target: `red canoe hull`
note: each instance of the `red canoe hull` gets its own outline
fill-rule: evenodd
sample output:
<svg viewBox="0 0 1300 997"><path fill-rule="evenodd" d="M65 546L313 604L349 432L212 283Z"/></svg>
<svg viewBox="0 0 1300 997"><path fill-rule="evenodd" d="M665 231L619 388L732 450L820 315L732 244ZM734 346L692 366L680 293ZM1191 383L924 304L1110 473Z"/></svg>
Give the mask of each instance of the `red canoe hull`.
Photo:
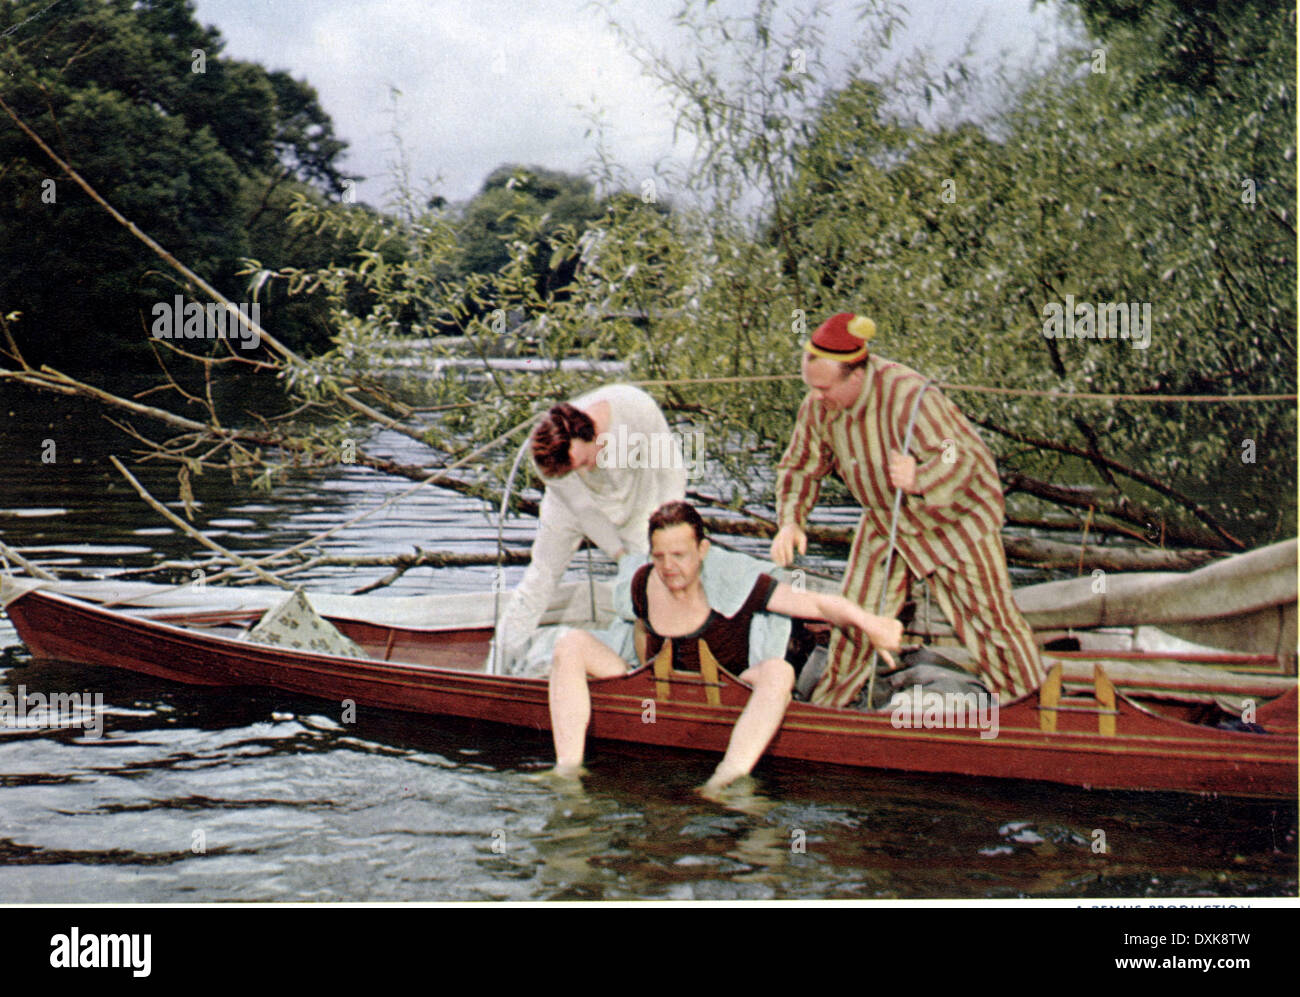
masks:
<svg viewBox="0 0 1300 997"><path fill-rule="evenodd" d="M1170 790L1293 799L1297 791L1296 693L1293 685L1286 696L1264 708L1276 733L1238 733L1172 720L1120 695L1115 735L1100 734L1095 715L1060 712L1057 732L1042 731L1036 695L1000 707L996 738L972 726L962 729L896 727L889 713L871 714L793 703L767 753L779 757L862 767L1043 781L1100 789ZM359 706L468 717L541 730L549 729L546 681L472 672L486 656L490 630L484 628L414 631L334 621L377 658L359 659L287 651L128 615L39 590L23 594L5 609L34 656L120 668L178 682L215 686L263 686ZM644 668L625 677L592 682L592 737L722 752L749 691L727 676L718 706L707 705L698 687L674 685L667 701L657 698L654 677Z"/></svg>

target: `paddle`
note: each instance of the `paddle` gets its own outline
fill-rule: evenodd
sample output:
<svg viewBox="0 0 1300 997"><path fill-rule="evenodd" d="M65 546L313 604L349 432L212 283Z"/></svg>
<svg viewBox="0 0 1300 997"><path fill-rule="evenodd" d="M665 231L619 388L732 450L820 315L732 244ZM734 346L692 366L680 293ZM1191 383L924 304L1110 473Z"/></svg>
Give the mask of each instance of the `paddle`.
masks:
<svg viewBox="0 0 1300 997"><path fill-rule="evenodd" d="M888 594L888 584L896 540L898 522L904 491L898 486L895 491L891 521L888 549L878 602L877 615L883 615ZM903 456L907 456L920 403L926 391L933 382L933 379L926 379L912 406L906 427L902 447ZM868 678L866 690L866 707L869 711L872 707L877 669L878 650L873 646L868 665Z"/></svg>

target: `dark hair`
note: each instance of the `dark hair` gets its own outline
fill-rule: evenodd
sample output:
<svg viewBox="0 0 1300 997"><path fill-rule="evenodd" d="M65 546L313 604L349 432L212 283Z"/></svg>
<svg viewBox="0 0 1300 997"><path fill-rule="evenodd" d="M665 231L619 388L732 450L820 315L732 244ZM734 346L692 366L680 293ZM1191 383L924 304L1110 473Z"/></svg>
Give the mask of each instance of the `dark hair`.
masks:
<svg viewBox="0 0 1300 997"><path fill-rule="evenodd" d="M650 516L648 530L648 539L652 541L654 533L659 530L682 524L689 524L693 529L697 545L705 539L705 526L697 510L685 501L670 501L659 506Z"/></svg>
<svg viewBox="0 0 1300 997"><path fill-rule="evenodd" d="M595 423L587 413L566 402L553 406L537 425L532 434L533 458L544 477L557 477L565 474L571 469L570 442L575 438L588 442L595 441Z"/></svg>

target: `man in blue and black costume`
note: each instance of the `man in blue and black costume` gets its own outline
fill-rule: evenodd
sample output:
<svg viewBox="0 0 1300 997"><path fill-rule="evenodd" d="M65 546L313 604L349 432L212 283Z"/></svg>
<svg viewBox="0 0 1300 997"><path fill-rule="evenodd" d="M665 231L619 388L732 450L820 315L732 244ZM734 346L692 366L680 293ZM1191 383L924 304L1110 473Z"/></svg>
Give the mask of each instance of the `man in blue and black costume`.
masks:
<svg viewBox="0 0 1300 997"><path fill-rule="evenodd" d="M791 617L827 621L838 627L861 629L892 665L889 653L900 648L902 629L899 621L873 615L841 596L797 591L762 571L737 574L734 561L713 573L754 579L749 586L706 585L704 575L719 557L758 563L745 556L711 551L699 513L686 502L669 502L655 510L649 521L650 564L641 566L615 599L630 598L632 614L639 623L635 652L625 656L611 647L607 636L578 630L568 632L556 642L549 688L551 720L559 775L580 775L591 708L588 679L620 676L653 659L667 639L672 642L675 670L700 671L700 658L707 653L718 665L754 689L732 732L727 751L703 791L716 791L750 772L781 724L796 677L796 667L779 652L769 653L774 643L761 637L763 617ZM785 631L774 628L780 650L785 646Z"/></svg>

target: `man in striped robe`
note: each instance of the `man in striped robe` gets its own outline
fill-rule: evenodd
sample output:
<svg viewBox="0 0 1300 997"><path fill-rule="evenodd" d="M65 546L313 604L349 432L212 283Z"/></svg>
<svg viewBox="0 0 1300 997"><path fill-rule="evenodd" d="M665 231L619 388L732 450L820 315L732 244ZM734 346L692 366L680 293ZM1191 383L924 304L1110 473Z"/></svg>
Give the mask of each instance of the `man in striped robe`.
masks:
<svg viewBox="0 0 1300 997"><path fill-rule="evenodd" d="M1045 675L1032 633L1013 601L1000 532L1004 515L1004 500L993 456L955 406L915 370L869 354L867 344L876 331L871 319L841 312L820 325L806 346L800 367L809 391L798 412L791 442L780 463L776 492L779 529L771 545L771 559L782 567L807 548L804 524L817 499L822 478L834 471L863 508L843 581L842 594L872 612L896 617L913 578L927 578L955 633L971 652L986 684L1003 699L1018 697L1039 687ZM861 634L836 629L832 635L827 666L812 695L813 703L845 707L854 701L867 678L871 647ZM903 489L892 566L884 578L895 488ZM915 406L914 429L907 452L903 441ZM887 592L883 609L878 609L882 584Z"/></svg>

